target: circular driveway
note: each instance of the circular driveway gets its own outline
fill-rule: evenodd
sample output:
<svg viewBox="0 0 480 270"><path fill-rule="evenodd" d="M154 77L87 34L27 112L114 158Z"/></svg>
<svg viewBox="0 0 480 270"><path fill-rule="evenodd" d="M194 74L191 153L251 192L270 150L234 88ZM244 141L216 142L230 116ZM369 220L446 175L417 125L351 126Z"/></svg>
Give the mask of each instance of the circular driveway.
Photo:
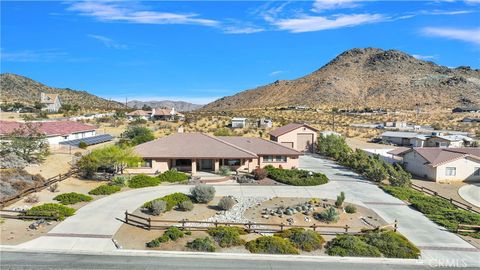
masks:
<svg viewBox="0 0 480 270"><path fill-rule="evenodd" d="M463 186L458 190L458 194L465 200L470 203L476 206L476 207L480 207L480 183L475 183L477 184L470 184Z"/></svg>

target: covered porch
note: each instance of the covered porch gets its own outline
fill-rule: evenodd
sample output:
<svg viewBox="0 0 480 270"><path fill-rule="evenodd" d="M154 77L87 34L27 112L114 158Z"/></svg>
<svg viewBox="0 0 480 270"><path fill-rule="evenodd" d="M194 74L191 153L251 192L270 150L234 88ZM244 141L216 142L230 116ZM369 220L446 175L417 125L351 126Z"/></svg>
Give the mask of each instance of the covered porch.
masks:
<svg viewBox="0 0 480 270"><path fill-rule="evenodd" d="M229 159L207 158L194 158L190 159L174 159L170 160L170 168L189 173L195 176L199 172L215 173L219 171L221 166L225 166L229 167L231 171L250 171L250 168L255 166L254 161L249 159Z"/></svg>

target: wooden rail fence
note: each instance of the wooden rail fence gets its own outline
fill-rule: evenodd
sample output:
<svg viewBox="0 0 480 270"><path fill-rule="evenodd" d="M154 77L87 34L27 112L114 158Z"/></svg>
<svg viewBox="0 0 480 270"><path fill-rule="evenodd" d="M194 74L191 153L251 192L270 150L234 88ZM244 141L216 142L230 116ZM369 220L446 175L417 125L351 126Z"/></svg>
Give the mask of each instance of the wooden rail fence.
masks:
<svg viewBox="0 0 480 270"><path fill-rule="evenodd" d="M71 170L67 172L68 173L58 175L47 179L44 182L34 186L35 187L28 188L15 195L9 197L3 198L0 202L0 207L4 207L9 205L17 201L23 197L32 193L42 190L55 183L66 179L79 171L75 170Z"/></svg>
<svg viewBox="0 0 480 270"><path fill-rule="evenodd" d="M465 232L469 233L469 232L473 233L480 232L480 225L474 225L462 224L458 224L456 233Z"/></svg>
<svg viewBox="0 0 480 270"><path fill-rule="evenodd" d="M471 206L464 203L456 200L452 198L448 198L441 195L437 192L428 188L411 183L411 188L412 188L416 190L432 196L437 196L447 200L455 206L463 210L470 211L475 213L480 214L480 211L479 211L475 209Z"/></svg>
<svg viewBox="0 0 480 270"><path fill-rule="evenodd" d="M369 228L363 227L351 227L347 225L343 226L335 225L318 225L314 224L310 225L292 225L281 223L259 223L247 222L249 223L231 222L203 221L194 221L186 219L178 220L168 220L152 219L149 217L145 217L130 213L125 210L125 223L131 225L143 228L149 230L163 230L173 226L185 229L206 230L213 227L224 226L232 226L243 227L248 232L277 232L285 230L283 229L298 228L310 229L324 235L344 233L353 234L361 234ZM395 223L375 228L378 229L390 229L396 232L398 227L398 223L395 219Z"/></svg>

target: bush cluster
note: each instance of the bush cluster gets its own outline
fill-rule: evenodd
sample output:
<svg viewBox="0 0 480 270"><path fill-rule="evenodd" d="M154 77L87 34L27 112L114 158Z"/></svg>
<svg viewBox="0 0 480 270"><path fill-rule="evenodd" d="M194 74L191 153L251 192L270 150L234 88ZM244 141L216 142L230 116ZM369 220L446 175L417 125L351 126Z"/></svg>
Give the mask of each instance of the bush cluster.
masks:
<svg viewBox="0 0 480 270"><path fill-rule="evenodd" d="M187 233L180 230L179 228L175 227L169 227L163 234L163 235L147 243L146 244L147 247L151 248L155 247L159 247L161 243L164 243L170 241L175 241L180 238L184 237Z"/></svg>
<svg viewBox="0 0 480 270"><path fill-rule="evenodd" d="M319 173L315 173L304 170L294 169L289 170L287 169L276 168L271 165L267 165L264 169L265 169L269 177L274 180L285 184L297 186L308 186L319 185L324 184L328 182L328 178L323 174Z"/></svg>
<svg viewBox="0 0 480 270"><path fill-rule="evenodd" d="M314 218L323 221L327 223L333 223L337 222L339 218L339 214L335 208L333 207L328 207L327 209L322 212L318 213L314 213Z"/></svg>
<svg viewBox="0 0 480 270"><path fill-rule="evenodd" d="M337 237L330 241L326 244L326 253L331 256L338 256L363 257L381 257L381 252L377 248L368 244L363 241L360 237L352 235L338 235Z"/></svg>
<svg viewBox="0 0 480 270"><path fill-rule="evenodd" d="M185 194L177 192L177 193L170 194L160 198L147 202L143 205L143 207L148 209L153 212L152 206L152 202L160 200L165 202L166 204L166 211L170 211L171 210L176 206L186 201L191 201L191 199Z"/></svg>
<svg viewBox="0 0 480 270"><path fill-rule="evenodd" d="M320 249L325 242L325 241L321 235L311 230L306 230L302 228L294 228L286 230L282 232L276 233L275 236L289 239L295 246L295 247L308 252Z"/></svg>
<svg viewBox="0 0 480 270"><path fill-rule="evenodd" d="M267 171L265 169L261 168L257 168L252 171L252 175L253 175L255 180L260 180L265 179L268 175Z"/></svg>
<svg viewBox="0 0 480 270"><path fill-rule="evenodd" d="M193 210L194 206L195 205L191 202L193 201L187 200L189 201L184 201L179 203L178 206L179 210L185 211L189 211Z"/></svg>
<svg viewBox="0 0 480 270"><path fill-rule="evenodd" d="M62 220L69 216L71 216L75 213L75 209L59 204L53 203L47 203L42 205L41 205L30 208L25 214L25 215L30 216L35 216L54 217L58 219L58 220Z"/></svg>
<svg viewBox="0 0 480 270"><path fill-rule="evenodd" d="M167 207L167 203L165 201L161 200L155 200L151 202L150 211L151 209L152 214L157 216L165 212Z"/></svg>
<svg viewBox="0 0 480 270"><path fill-rule="evenodd" d="M188 178L187 174L178 171L174 169L166 171L165 172L157 176L161 183L162 182L168 182L172 183L181 182L185 182L189 179Z"/></svg>
<svg viewBox="0 0 480 270"><path fill-rule="evenodd" d="M357 210L355 206L353 205L348 205L344 208L345 210L345 212L351 214L356 213Z"/></svg>
<svg viewBox="0 0 480 270"><path fill-rule="evenodd" d="M91 201L93 198L90 196L73 192L69 193L65 193L55 196L53 199L60 202L61 204L65 205L74 204L76 203L85 201L86 202Z"/></svg>
<svg viewBox="0 0 480 270"><path fill-rule="evenodd" d="M116 185L102 185L89 191L88 194L93 195L110 195L117 192L121 190L121 187Z"/></svg>
<svg viewBox="0 0 480 270"><path fill-rule="evenodd" d="M213 237L213 239L217 242L220 247L226 247L237 246L245 244L245 241L240 238L240 235L246 234L246 231L243 229L238 227L218 226L220 227L211 228L207 231L209 235Z"/></svg>
<svg viewBox="0 0 480 270"><path fill-rule="evenodd" d="M222 166L219 168L219 172L218 173L223 176L229 176L231 175L231 171L229 167L227 166Z"/></svg>
<svg viewBox="0 0 480 270"><path fill-rule="evenodd" d="M112 184L116 186L123 187L128 186L128 181L129 181L131 177L124 175L117 175L119 176L115 176L112 180Z"/></svg>
<svg viewBox="0 0 480 270"><path fill-rule="evenodd" d="M131 188L140 188L147 187L156 186L160 184L160 180L158 177L154 177L148 176L144 174L140 174L131 178L128 182L128 186Z"/></svg>
<svg viewBox="0 0 480 270"><path fill-rule="evenodd" d="M290 240L281 237L275 236L262 236L254 240L247 242L245 246L249 251L253 253L274 254L299 254L299 251L295 247Z"/></svg>
<svg viewBox="0 0 480 270"><path fill-rule="evenodd" d="M211 201L214 198L215 194L215 188L212 186L202 184L194 187L190 190L191 193L193 198L199 203L207 203Z"/></svg>
<svg viewBox="0 0 480 270"><path fill-rule="evenodd" d="M342 191L337 197L337 198L335 202L335 206L338 208L342 208L343 204L345 200L345 193Z"/></svg>
<svg viewBox="0 0 480 270"><path fill-rule="evenodd" d="M186 247L193 250L207 252L214 252L216 249L214 243L212 239L208 237L203 237L205 238L197 238L194 240L186 244Z"/></svg>
<svg viewBox="0 0 480 270"><path fill-rule="evenodd" d="M238 202L231 196L225 196L221 198L218 204L218 208L219 208L222 210L229 210Z"/></svg>
<svg viewBox="0 0 480 270"><path fill-rule="evenodd" d="M414 208L426 215L429 219L451 231L456 231L458 224L476 225L480 224L480 214L473 213L462 209L458 209L449 201L440 197L435 197L427 195L408 187L403 187L381 186L384 191L400 199L411 203ZM476 238L480 238L480 233L467 233L469 232L461 234L469 235Z"/></svg>

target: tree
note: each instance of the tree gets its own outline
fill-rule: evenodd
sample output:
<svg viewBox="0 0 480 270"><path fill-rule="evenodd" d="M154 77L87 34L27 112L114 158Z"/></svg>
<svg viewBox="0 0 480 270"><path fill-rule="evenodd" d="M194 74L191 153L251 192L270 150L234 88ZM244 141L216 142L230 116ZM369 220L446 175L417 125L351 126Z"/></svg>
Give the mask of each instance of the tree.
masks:
<svg viewBox="0 0 480 270"><path fill-rule="evenodd" d="M35 109L40 111L41 110L45 107L46 107L46 105L40 102L36 101L34 105L34 107Z"/></svg>
<svg viewBox="0 0 480 270"><path fill-rule="evenodd" d="M152 107L151 107L146 104L145 103L142 107L142 110L147 111L151 111L152 109Z"/></svg>
<svg viewBox="0 0 480 270"><path fill-rule="evenodd" d="M9 153L13 153L28 162L39 161L43 160L44 157L48 155L49 151L49 146L45 136L39 129L39 125L31 122L27 122L19 128L14 130L13 132L7 135L7 140L2 143L0 153L1 151L2 155Z"/></svg>
<svg viewBox="0 0 480 270"><path fill-rule="evenodd" d="M130 145L136 145L156 139L153 133L150 129L146 127L136 126L129 126L126 131L122 134L123 138L127 140Z"/></svg>
<svg viewBox="0 0 480 270"><path fill-rule="evenodd" d="M78 112L80 108L78 104L73 104L65 103L60 107L59 112L63 113L65 116L72 115L74 113Z"/></svg>
<svg viewBox="0 0 480 270"><path fill-rule="evenodd" d="M78 169L82 170L86 177L91 177L100 168L110 168L117 172L123 173L123 170L128 166L133 166L137 164L142 160L139 156L134 153L132 148L130 147L112 145L102 148L93 150L90 154L84 156L78 161L76 165Z"/></svg>

